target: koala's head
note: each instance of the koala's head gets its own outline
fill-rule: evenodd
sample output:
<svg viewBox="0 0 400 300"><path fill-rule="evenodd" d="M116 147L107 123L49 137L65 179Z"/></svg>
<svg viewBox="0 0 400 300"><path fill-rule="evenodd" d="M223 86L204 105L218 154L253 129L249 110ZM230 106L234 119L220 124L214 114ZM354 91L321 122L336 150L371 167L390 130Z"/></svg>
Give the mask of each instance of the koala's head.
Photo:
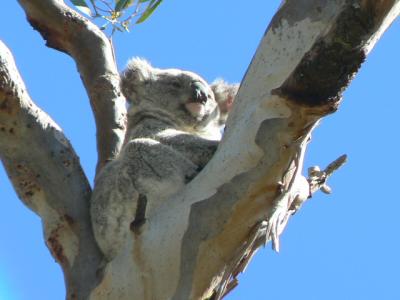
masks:
<svg viewBox="0 0 400 300"><path fill-rule="evenodd" d="M153 110L161 110L167 113L173 117L175 121L179 122L184 126L197 127L203 127L218 117L218 111L213 92L207 82L195 73L174 69L160 69L152 67L147 61L137 58L133 58L128 63L126 68L121 75L121 85L123 93L130 103L133 111L144 109Z"/></svg>

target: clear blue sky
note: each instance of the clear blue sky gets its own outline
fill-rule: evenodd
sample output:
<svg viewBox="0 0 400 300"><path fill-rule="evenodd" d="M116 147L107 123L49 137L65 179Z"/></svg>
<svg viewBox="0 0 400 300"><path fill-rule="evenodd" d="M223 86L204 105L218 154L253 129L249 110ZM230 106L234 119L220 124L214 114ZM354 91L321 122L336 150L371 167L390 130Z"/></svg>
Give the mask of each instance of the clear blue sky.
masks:
<svg viewBox="0 0 400 300"><path fill-rule="evenodd" d="M261 249L244 275L240 276L240 286L226 299L322 300L396 300L400 299L399 279L400 275L400 217L400 198L396 191L400 171L399 116L400 24L398 20L387 32L370 55L345 95L344 102L337 113L325 119L315 132L307 156L306 167L317 164L324 166L343 153L349 154L349 163L330 180L334 194L329 196L319 193L292 218L281 239L281 254L273 253L269 247ZM159 67L175 67L195 71L210 81L220 76L232 82L240 82L264 31L280 1L255 0L250 4L238 1L218 0L189 1L181 0L165 0L149 21L133 29L130 34L118 35L116 41L116 55L121 69L129 56L143 56ZM64 54L45 47L41 36L31 28L16 1L5 1L0 12L0 37L13 51L19 68L34 101L54 118L64 130L78 153L88 176L92 181L96 161L94 123L87 99L73 61ZM62 273L44 245L40 220L18 200L1 167L0 172L0 300L63 300L65 295Z"/></svg>

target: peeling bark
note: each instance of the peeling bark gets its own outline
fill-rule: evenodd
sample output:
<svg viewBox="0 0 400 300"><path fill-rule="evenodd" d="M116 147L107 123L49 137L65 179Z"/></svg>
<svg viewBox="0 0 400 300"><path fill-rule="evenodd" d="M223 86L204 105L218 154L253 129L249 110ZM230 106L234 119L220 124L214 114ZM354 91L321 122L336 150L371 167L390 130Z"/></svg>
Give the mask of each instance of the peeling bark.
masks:
<svg viewBox="0 0 400 300"><path fill-rule="evenodd" d="M313 169L308 180L302 175L304 153L312 131L321 118L335 111L341 102L341 95L380 36L400 12L400 0L334 0L287 0L282 5L265 33L240 88L232 111L228 119L226 132L217 153L201 173L180 192L163 203L138 231L132 232L124 249L114 260L105 265L93 237L88 210L91 191L76 154L58 126L31 101L10 54L4 45L0 44L0 156L20 198L43 219L47 245L64 270L69 299L220 299L237 285L237 275L243 271L257 249L269 241L279 251L279 237L292 214L319 188L323 188L327 178L340 162L331 165L324 171ZM49 46L72 55L75 60L90 97L97 124L99 157L98 170L119 151L125 126L125 110L119 88L119 79L110 45L99 29L67 7L61 0L19 0L26 12L30 23L43 35Z"/></svg>

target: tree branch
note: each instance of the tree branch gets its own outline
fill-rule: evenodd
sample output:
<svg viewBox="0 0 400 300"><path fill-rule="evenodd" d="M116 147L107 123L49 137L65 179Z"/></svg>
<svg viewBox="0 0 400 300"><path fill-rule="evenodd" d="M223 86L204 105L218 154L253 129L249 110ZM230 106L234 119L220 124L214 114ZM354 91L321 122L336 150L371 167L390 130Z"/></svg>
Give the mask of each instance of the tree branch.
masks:
<svg viewBox="0 0 400 300"><path fill-rule="evenodd" d="M91 188L80 165L79 160L71 145L57 124L44 112L33 103L18 72L11 54L5 45L0 41L0 156L10 179L20 199L42 218L46 243L55 259L59 262L63 269L68 288L68 297L72 299L74 294L81 300L87 295L87 291L97 283L96 271L101 260L101 256L94 239L90 224L89 211L89 201L91 193Z"/></svg>
<svg viewBox="0 0 400 300"><path fill-rule="evenodd" d="M64 4L63 0L18 0L25 12L30 23L34 29L38 30L47 42L47 46L69 54L75 61L84 84L89 96L97 127L97 142L98 156L97 173L108 160L112 159L118 154L123 142L126 124L126 115L125 100L120 90L119 83L119 75L113 54L113 48L110 42L100 29L95 25Z"/></svg>
<svg viewBox="0 0 400 300"><path fill-rule="evenodd" d="M133 234L125 249L108 267L102 284L94 291L93 296L100 296L106 289L109 295L126 299L219 299L235 285L237 274L242 271L256 249L271 239L275 248L279 248L279 237L292 213L291 207L293 202L310 197L310 183L302 174L304 154L312 131L321 118L337 109L341 100L341 95L380 36L400 12L400 0L338 0L334 1L316 0L308 1L286 0L271 23L256 53L238 92L232 112L228 119L223 141L214 157L200 174L181 192L162 204L158 212L142 226L140 234ZM123 295L118 294L122 287L126 288Z"/></svg>

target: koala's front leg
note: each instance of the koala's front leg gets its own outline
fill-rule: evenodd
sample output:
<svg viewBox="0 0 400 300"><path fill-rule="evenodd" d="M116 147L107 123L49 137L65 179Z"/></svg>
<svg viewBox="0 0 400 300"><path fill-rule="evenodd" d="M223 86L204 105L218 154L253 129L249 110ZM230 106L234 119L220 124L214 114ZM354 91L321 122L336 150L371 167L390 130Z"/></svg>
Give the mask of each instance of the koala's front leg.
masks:
<svg viewBox="0 0 400 300"><path fill-rule="evenodd" d="M163 144L153 139L147 138L136 138L127 143L121 153L124 157L122 163L129 167L127 171L133 182L139 194L146 196L146 209L145 216L148 217L157 206L165 199L176 192L186 184L188 180L195 176L197 172L197 166L179 152L172 147Z"/></svg>
<svg viewBox="0 0 400 300"><path fill-rule="evenodd" d="M184 155L194 163L198 166L198 170L201 170L209 161L212 157L216 151L220 141L216 140L211 140L203 138L199 136L177 131L175 135L162 135L158 138L162 143L170 146L178 151Z"/></svg>

